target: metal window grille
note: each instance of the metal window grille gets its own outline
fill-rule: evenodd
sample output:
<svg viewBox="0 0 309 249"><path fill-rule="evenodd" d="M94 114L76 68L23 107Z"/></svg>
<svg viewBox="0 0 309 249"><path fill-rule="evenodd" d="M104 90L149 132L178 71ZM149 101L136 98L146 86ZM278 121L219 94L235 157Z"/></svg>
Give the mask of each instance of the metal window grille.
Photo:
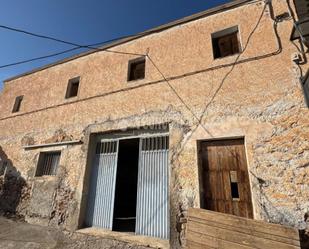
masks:
<svg viewBox="0 0 309 249"><path fill-rule="evenodd" d="M49 152L45 153L45 152L40 154L39 161L37 169L36 176L51 175L56 175L56 173L59 163L61 152Z"/></svg>

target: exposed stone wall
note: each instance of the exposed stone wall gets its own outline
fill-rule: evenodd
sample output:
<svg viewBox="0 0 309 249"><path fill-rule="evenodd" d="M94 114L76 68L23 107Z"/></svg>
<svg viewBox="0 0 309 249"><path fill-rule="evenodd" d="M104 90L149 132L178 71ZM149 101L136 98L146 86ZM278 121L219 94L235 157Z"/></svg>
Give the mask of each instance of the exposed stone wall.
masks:
<svg viewBox="0 0 309 249"><path fill-rule="evenodd" d="M78 229L82 199L88 194L85 183L88 149L91 133L110 132L156 124L168 123L170 131L170 165L171 169L170 186L171 248L178 248L185 245L186 210L190 207L200 207L197 140L219 138L245 137L246 153L251 185L255 218L293 226L304 229L305 225L303 218L309 207L309 187L308 183L309 167L309 111L305 106L299 81L299 69L292 64L291 55L297 51L289 39L292 26L291 19L276 24L283 50L279 49L270 12L267 8L245 51L239 59L241 63L231 67L238 55L212 60L210 33L238 24L243 48L251 32L256 25L263 8L263 2L255 2L238 8L220 13L112 48L119 51L143 53L149 48L149 54L166 77L172 77L169 82L178 93L182 101L174 93L148 59L146 63L146 79L130 83L126 82L128 60L135 57L99 52L6 83L0 99L0 145L7 158L26 184L19 206L30 222L59 226L72 230ZM34 177L40 151L51 151L61 149L60 167L56 177ZM79 97L71 99L64 99L68 79L81 75ZM21 146L74 140L82 140L81 144L24 150ZM21 112L14 115L10 113L16 95L25 95ZM275 0L273 4L275 16L288 11L285 0ZM198 123L196 117L202 117Z"/></svg>
<svg viewBox="0 0 309 249"><path fill-rule="evenodd" d="M13 166L11 161L8 156L3 150L0 145L0 159L1 157L0 164L1 171L0 178L0 214L9 217L14 217L20 219L24 219L28 205L30 194L30 189L29 185L26 181L21 175L19 171Z"/></svg>

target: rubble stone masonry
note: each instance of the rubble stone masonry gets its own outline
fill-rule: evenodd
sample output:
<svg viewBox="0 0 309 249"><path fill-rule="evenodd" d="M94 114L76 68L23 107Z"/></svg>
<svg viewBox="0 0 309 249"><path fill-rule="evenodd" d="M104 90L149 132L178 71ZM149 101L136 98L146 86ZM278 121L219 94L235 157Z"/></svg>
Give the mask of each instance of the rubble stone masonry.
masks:
<svg viewBox="0 0 309 249"><path fill-rule="evenodd" d="M91 134L121 130L156 124L168 123L170 135L170 186L171 248L178 248L185 245L185 220L187 207L199 207L199 189L197 140L220 138L244 137L251 185L255 219L288 225L303 229L305 225L303 218L309 207L309 111L305 104L300 81L300 69L290 58L299 51L290 40L293 20L286 19L276 23L272 18L289 11L285 0L273 0L271 9L268 5L259 20L265 3L261 1L250 1L246 4L210 15L110 48L110 50L149 55L146 59L146 77L142 80L127 82L128 61L139 56L103 52L95 52L7 81L0 96L0 142L1 154L18 176L23 179L19 196L25 197L18 201L15 211L24 215L29 222L62 227L72 231L79 228L82 198L86 195L87 189L84 184ZM241 46L246 50L239 56L235 55L213 60L211 33L235 26L239 27ZM40 151L49 151L61 149L60 167L56 176L34 177ZM77 97L65 99L68 80L80 75L80 89ZM75 140L81 140L80 144L28 149L23 146ZM20 112L12 113L15 96L24 95ZM306 64L299 67L305 72L309 68ZM163 80L158 68L168 80L169 84Z"/></svg>

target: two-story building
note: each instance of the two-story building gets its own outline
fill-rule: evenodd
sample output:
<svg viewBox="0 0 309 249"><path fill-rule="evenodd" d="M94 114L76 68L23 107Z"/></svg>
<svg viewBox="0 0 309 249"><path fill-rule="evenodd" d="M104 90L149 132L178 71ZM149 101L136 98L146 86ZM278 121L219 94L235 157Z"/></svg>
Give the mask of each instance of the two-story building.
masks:
<svg viewBox="0 0 309 249"><path fill-rule="evenodd" d="M0 96L0 143L1 171L7 178L0 200L2 211L20 213L31 223L59 226L73 231L87 227L97 227L107 230L131 233L168 240L172 249L184 246L187 208L198 207L224 213L302 228L303 217L309 207L309 112L305 101L307 64L304 39L294 30L297 17L295 5L286 1L237 0L115 42L8 79Z"/></svg>

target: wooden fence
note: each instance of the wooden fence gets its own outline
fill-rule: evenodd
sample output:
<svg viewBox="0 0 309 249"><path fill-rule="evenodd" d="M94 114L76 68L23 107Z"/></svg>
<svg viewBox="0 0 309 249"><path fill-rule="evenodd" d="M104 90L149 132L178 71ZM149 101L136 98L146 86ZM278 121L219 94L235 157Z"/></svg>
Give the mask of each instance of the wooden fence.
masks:
<svg viewBox="0 0 309 249"><path fill-rule="evenodd" d="M299 233L297 229L275 224L235 216L201 209L189 209L188 212L187 237L187 249L209 249L217 248L220 249L300 249Z"/></svg>

